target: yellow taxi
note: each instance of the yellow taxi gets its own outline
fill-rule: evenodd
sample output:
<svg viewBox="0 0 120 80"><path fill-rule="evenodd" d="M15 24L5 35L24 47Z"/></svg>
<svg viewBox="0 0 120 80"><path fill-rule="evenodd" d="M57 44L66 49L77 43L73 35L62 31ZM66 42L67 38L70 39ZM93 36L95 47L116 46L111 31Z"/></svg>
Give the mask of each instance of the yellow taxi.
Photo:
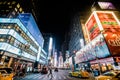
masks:
<svg viewBox="0 0 120 80"><path fill-rule="evenodd" d="M96 80L120 80L120 72L112 71L108 71L110 72L107 72L97 77L96 76Z"/></svg>
<svg viewBox="0 0 120 80"><path fill-rule="evenodd" d="M12 69L10 68L0 68L0 80L13 80L13 78L15 74L14 74Z"/></svg>
<svg viewBox="0 0 120 80"><path fill-rule="evenodd" d="M87 71L83 70L75 70L77 71L73 71L69 72L69 76L74 77L85 78L89 78L90 76L90 75Z"/></svg>

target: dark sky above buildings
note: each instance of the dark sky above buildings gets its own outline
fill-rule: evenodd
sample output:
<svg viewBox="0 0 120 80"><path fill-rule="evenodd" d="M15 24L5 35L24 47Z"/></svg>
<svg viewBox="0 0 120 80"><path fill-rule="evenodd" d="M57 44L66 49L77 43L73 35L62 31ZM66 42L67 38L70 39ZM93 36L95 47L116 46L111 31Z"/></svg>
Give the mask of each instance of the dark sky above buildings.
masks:
<svg viewBox="0 0 120 80"><path fill-rule="evenodd" d="M80 0L76 1L72 0L74 1L58 0L54 1L50 0L38 0L36 4L38 7L38 9L37 9L40 15L39 16L39 24L41 25L40 28L43 32L50 32L60 35L64 34L65 30L66 32L70 23L70 19L72 15L73 17L73 14L80 10L81 10L85 9L86 5L87 7L88 5L93 3L93 0Z"/></svg>
<svg viewBox="0 0 120 80"><path fill-rule="evenodd" d="M89 8L93 3L95 1L99 1L97 0L33 0L35 1L34 6L35 4L35 11L37 12L38 24L41 32L48 33L52 33L56 36L57 40L56 38L57 42L56 43L60 46L62 43L64 39L65 32L69 30L69 26L70 24L71 18L75 13L80 12L84 12L88 10L89 9L91 8ZM120 0L113 0L111 1L117 2ZM109 0L105 0L107 1L109 1ZM104 0L102 0L104 1L106 1Z"/></svg>
<svg viewBox="0 0 120 80"><path fill-rule="evenodd" d="M57 43L60 43L57 45L59 45L63 42L64 38L65 32L69 30L70 23L72 15L73 17L75 13L79 12L83 12L88 11L90 10L90 6L96 1L99 1L97 0L35 0L35 4L38 16L36 17L38 17L38 21L39 27L41 32L48 33L54 33L52 34L56 35L57 39ZM112 0L110 1L118 2L120 1L118 0ZM104 1L108 1L110 0L101 0Z"/></svg>
<svg viewBox="0 0 120 80"><path fill-rule="evenodd" d="M39 19L38 17L38 24L40 25L39 29L40 27L41 32L48 33L52 33L56 35L57 37L57 45L58 43L61 44L64 39L65 32L68 31L69 26L70 24L70 20L71 18L75 13L85 9L90 5L94 3L93 2L94 0L69 0L71 1L67 0L36 0L35 5L39 14L38 13L39 17L38 15Z"/></svg>

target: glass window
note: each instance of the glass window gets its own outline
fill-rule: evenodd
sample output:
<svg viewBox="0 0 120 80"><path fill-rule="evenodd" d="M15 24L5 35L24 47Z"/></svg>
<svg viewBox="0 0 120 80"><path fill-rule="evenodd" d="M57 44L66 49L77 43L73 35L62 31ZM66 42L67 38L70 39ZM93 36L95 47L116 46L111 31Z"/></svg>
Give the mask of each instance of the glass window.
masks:
<svg viewBox="0 0 120 80"><path fill-rule="evenodd" d="M9 6L9 8L12 8L12 6Z"/></svg>
<svg viewBox="0 0 120 80"><path fill-rule="evenodd" d="M18 10L16 7L15 9L16 13Z"/></svg>
<svg viewBox="0 0 120 80"><path fill-rule="evenodd" d="M0 29L0 34L7 34L9 31L9 29Z"/></svg>
<svg viewBox="0 0 120 80"><path fill-rule="evenodd" d="M12 4L15 4L17 2L13 1Z"/></svg>
<svg viewBox="0 0 120 80"><path fill-rule="evenodd" d="M6 50L7 46L8 47L7 43L2 43L4 42L0 43L0 49Z"/></svg>
<svg viewBox="0 0 120 80"><path fill-rule="evenodd" d="M17 8L21 7L20 6L19 2L17 5Z"/></svg>
<svg viewBox="0 0 120 80"><path fill-rule="evenodd" d="M22 12L22 8L20 8L19 11Z"/></svg>

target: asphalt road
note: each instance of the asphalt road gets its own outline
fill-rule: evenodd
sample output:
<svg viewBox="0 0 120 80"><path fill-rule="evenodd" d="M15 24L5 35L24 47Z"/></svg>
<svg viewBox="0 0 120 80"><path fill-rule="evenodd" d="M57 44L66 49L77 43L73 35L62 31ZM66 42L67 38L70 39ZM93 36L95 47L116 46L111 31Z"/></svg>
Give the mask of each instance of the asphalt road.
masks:
<svg viewBox="0 0 120 80"><path fill-rule="evenodd" d="M95 80L93 79L95 78L91 77L88 79L84 79L72 77L68 76L68 72L70 71L66 70L59 70L58 72L54 72L53 70L53 75L52 79L50 75L48 78L48 74L46 74L36 73L27 75L24 77L19 77L13 80Z"/></svg>

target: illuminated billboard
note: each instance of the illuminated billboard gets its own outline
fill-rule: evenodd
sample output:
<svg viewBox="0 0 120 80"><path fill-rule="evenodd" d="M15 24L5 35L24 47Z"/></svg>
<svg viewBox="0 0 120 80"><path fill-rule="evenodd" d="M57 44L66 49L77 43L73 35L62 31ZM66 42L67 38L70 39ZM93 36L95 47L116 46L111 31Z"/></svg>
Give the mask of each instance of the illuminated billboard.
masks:
<svg viewBox="0 0 120 80"><path fill-rule="evenodd" d="M84 24L82 23L81 22L82 28L82 29L85 40L86 43L89 43L89 40L86 28Z"/></svg>
<svg viewBox="0 0 120 80"><path fill-rule="evenodd" d="M75 62L76 64L87 61L87 60L85 56L85 53L82 48L80 51L76 53Z"/></svg>
<svg viewBox="0 0 120 80"><path fill-rule="evenodd" d="M107 44L111 53L113 56L117 56L120 55L119 52L120 54L120 23L116 16L115 15L112 11L97 11L96 13L98 17L99 22L101 25L104 31L103 34L105 38Z"/></svg>
<svg viewBox="0 0 120 80"><path fill-rule="evenodd" d="M103 11L100 11L96 12L98 18L103 29L106 30L111 29L109 30L114 31L114 29L119 28L120 28L120 23L113 12L109 11L110 12L106 11L107 12Z"/></svg>
<svg viewBox="0 0 120 80"><path fill-rule="evenodd" d="M76 53L75 64L76 62L76 64L81 62L95 60L97 58L103 58L111 56L110 55L110 53L106 44L104 38L102 34L99 35L89 43L83 48L81 50Z"/></svg>
<svg viewBox="0 0 120 80"><path fill-rule="evenodd" d="M101 31L111 30L112 32L116 31L116 29L120 28L120 23L113 11L94 11L89 18L85 24L85 25L87 32L88 37L89 35L88 39L89 37L89 42L99 35Z"/></svg>
<svg viewBox="0 0 120 80"><path fill-rule="evenodd" d="M95 55L97 59L98 58L104 58L110 56L110 53L107 46L105 42L105 40L102 34L101 34L98 36L93 40L92 39L91 46L93 48L90 48L94 50L93 51L92 55ZM89 56L88 55L88 57L89 57Z"/></svg>
<svg viewBox="0 0 120 80"><path fill-rule="evenodd" d="M111 32L110 30L105 32L104 33L104 37L105 35L106 42L108 45L110 51L113 57L114 56L120 56L120 29L118 29L117 32Z"/></svg>
<svg viewBox="0 0 120 80"><path fill-rule="evenodd" d="M89 37L89 41L93 40L94 38L100 34L100 29L99 28L96 20L94 14L92 14L88 20L85 25L88 32Z"/></svg>
<svg viewBox="0 0 120 80"><path fill-rule="evenodd" d="M98 2L98 6L99 5L101 9L115 9L115 8L111 2Z"/></svg>

